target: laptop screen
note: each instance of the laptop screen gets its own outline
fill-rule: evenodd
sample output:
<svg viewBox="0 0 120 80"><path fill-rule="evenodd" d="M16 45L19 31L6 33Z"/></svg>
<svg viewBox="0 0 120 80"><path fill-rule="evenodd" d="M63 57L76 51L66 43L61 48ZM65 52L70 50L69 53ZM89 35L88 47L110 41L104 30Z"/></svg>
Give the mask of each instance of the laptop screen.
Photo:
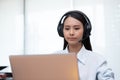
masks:
<svg viewBox="0 0 120 80"><path fill-rule="evenodd" d="M44 55L12 55L8 58L10 58L11 69L13 74L13 79L16 80L79 80L78 73L78 69L77 58L75 54L46 54Z"/></svg>

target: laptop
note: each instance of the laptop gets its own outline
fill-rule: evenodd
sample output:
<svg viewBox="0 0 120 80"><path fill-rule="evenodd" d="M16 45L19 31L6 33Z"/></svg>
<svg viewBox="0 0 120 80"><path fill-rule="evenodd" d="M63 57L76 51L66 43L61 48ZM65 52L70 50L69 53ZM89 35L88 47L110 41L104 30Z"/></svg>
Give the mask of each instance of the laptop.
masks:
<svg viewBox="0 0 120 80"><path fill-rule="evenodd" d="M78 69L77 58L75 54L44 54L42 55L13 55L9 56L11 68L13 76L13 80L79 80L78 71Z"/></svg>

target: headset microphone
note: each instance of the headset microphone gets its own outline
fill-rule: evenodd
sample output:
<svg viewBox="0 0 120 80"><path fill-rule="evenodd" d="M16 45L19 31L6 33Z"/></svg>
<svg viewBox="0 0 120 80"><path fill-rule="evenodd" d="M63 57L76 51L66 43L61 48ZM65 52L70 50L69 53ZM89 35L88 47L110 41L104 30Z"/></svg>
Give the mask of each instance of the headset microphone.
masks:
<svg viewBox="0 0 120 80"><path fill-rule="evenodd" d="M82 40L82 39L78 41L80 42L84 41Z"/></svg>
<svg viewBox="0 0 120 80"><path fill-rule="evenodd" d="M81 42L82 42L88 38L90 36L88 36L84 38L80 40L78 41Z"/></svg>

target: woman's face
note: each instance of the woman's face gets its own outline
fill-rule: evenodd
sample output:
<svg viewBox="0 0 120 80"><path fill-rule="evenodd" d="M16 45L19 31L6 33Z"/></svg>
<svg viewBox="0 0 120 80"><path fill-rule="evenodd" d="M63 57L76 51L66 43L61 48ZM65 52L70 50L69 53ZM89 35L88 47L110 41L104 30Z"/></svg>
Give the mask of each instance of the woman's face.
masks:
<svg viewBox="0 0 120 80"><path fill-rule="evenodd" d="M67 41L69 45L74 45L79 44L82 39L83 35L83 30L84 32L83 25L79 20L78 20L72 17L69 17L65 20L64 25L63 31L65 40Z"/></svg>

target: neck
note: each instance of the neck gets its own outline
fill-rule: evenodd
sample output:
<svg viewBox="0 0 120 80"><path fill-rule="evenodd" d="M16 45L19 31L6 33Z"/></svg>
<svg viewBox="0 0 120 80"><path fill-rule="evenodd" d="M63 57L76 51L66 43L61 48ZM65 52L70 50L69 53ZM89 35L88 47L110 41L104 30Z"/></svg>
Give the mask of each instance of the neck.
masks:
<svg viewBox="0 0 120 80"><path fill-rule="evenodd" d="M78 44L76 45L69 45L68 47L69 53L76 53L77 54L80 50L82 48L83 44Z"/></svg>

